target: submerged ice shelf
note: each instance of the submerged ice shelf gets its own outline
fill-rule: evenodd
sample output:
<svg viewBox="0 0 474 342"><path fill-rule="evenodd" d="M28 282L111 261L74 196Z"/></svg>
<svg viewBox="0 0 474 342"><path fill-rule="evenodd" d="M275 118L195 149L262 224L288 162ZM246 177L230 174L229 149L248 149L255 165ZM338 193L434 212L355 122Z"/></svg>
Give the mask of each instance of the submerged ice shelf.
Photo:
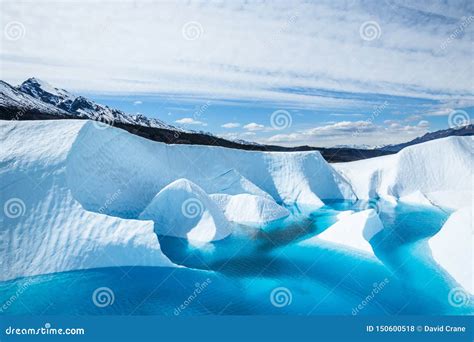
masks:
<svg viewBox="0 0 474 342"><path fill-rule="evenodd" d="M453 209L470 204L472 193L462 180L470 174L472 158L470 137L447 138L407 148L396 155L331 166L316 152L254 152L204 146L170 145L149 141L112 127L104 127L90 121L69 121L1 122L1 135L5 148L1 151L3 204L13 199L21 206L21 214L3 217L5 248L0 249L2 264L1 280L6 281L26 276L56 273L51 279L75 276L61 272L105 267L158 266L163 274L171 271L186 274L210 272L215 280L247 291L242 307L230 308L229 312L267 313L269 308L258 309L257 296L287 279L296 288L304 292L304 287L329 298L315 313L330 312L321 307L333 304L343 311L356 304L370 288L369 284L389 278L393 287L383 300L389 312L396 312L396 300L389 298L402 288L409 288L411 296L421 290L417 283L422 281L411 267L421 267L420 276L432 278L438 292L446 299L451 289L460 286L472 293L472 267L459 267L467 260L472 264L472 219L457 211L442 225ZM341 281L351 294L337 292L332 296L327 288L354 262L368 272L367 280ZM471 242L454 253L443 252L445 245L461 245L460 239ZM316 271L313 265L318 258L330 262L329 256L334 257L333 270L318 262ZM297 284L298 272L307 268L308 283ZM310 312L311 308L300 303L288 312ZM232 297L227 290L222 289L223 297ZM258 284L253 292L249 288L251 283ZM440 304L439 312L450 311ZM399 279L411 279L407 285ZM407 257L414 260L403 265ZM367 313L378 311L374 306ZM416 309L409 304L407 311Z"/></svg>

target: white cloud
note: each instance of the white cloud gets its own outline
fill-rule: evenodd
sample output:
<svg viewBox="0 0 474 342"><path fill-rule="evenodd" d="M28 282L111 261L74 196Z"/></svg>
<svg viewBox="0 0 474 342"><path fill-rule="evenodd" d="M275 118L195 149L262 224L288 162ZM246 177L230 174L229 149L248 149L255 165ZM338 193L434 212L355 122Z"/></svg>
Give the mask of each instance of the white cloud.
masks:
<svg viewBox="0 0 474 342"><path fill-rule="evenodd" d="M240 127L240 123L232 122L228 122L230 123L226 123L222 125L221 126L221 127L229 129L233 128L237 128Z"/></svg>
<svg viewBox="0 0 474 342"><path fill-rule="evenodd" d="M260 124L258 124L254 122L248 124L244 126L243 127L243 128L249 131L261 131L265 129L265 126Z"/></svg>
<svg viewBox="0 0 474 342"><path fill-rule="evenodd" d="M415 138L427 132L429 125L429 121L423 120L416 125L406 125L396 122L389 122L387 126L377 125L368 121L354 121L356 122L345 121L298 131L288 134L280 134L274 135L267 139L263 139L259 142L268 143L277 143L287 146L291 146L307 144L314 146L333 146L350 144L355 145L360 144L377 146L381 145L405 142Z"/></svg>
<svg viewBox="0 0 474 342"><path fill-rule="evenodd" d="M136 105L141 105L142 103L142 101L138 100L136 101L134 101L133 104Z"/></svg>
<svg viewBox="0 0 474 342"><path fill-rule="evenodd" d="M450 114L450 113L454 111L454 109L452 108L440 108L442 109L438 109L431 111L427 112L426 114L430 116L446 116Z"/></svg>
<svg viewBox="0 0 474 342"><path fill-rule="evenodd" d="M197 120L196 120L192 118L183 118L175 121L176 123L181 124L192 125L196 125L207 126L207 123Z"/></svg>
<svg viewBox="0 0 474 342"><path fill-rule="evenodd" d="M429 127L429 125L430 125L428 121L424 120L420 120L422 121L419 121L418 126L421 127Z"/></svg>
<svg viewBox="0 0 474 342"><path fill-rule="evenodd" d="M316 136L322 136L327 135L331 136L338 135L345 135L353 133L370 132L374 130L375 126L372 122L368 121L357 121L353 122L349 121L343 121L332 124L318 127L307 130L304 134Z"/></svg>
<svg viewBox="0 0 474 342"><path fill-rule="evenodd" d="M437 2L414 6L388 1L378 3L350 1L350 7L334 1L309 2L296 0L289 2L240 1L218 2L93 2L9 1L3 1L0 22L20 21L27 33L18 41L2 40L2 78L15 84L31 76L37 76L65 89L122 93L159 92L183 94L211 94L216 97L264 99L310 105L343 107L361 100L349 100L327 93L320 95L299 94L281 89L328 89L332 91L382 93L441 99L448 101L472 101L472 34L474 25L469 25L443 50L442 45L459 26L462 18L473 14L469 2ZM364 41L359 34L359 28L366 20L376 20L383 34L375 41ZM182 26L190 21L197 22L202 29L196 40L185 39Z"/></svg>

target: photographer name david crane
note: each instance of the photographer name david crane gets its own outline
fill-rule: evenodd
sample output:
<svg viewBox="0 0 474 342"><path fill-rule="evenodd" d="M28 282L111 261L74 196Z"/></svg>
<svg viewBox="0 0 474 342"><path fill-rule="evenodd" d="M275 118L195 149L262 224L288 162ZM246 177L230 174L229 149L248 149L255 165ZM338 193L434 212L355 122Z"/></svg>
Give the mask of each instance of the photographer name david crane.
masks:
<svg viewBox="0 0 474 342"><path fill-rule="evenodd" d="M466 331L466 327L464 326L460 326L442 325L430 326L427 325L423 326L423 331L426 332L437 333L437 332L458 333L465 333Z"/></svg>

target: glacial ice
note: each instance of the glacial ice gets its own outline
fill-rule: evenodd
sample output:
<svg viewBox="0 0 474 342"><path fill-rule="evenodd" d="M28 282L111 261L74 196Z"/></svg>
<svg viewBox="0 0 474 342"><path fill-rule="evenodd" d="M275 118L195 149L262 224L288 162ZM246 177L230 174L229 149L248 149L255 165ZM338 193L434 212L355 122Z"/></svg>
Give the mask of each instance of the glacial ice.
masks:
<svg viewBox="0 0 474 342"><path fill-rule="evenodd" d="M139 216L140 220L154 220L156 233L163 235L186 238L192 241L206 242L223 239L231 233L230 225L228 221L221 210L216 204L200 187L188 180L184 179L179 179L166 186L156 195L145 209Z"/></svg>
<svg viewBox="0 0 474 342"><path fill-rule="evenodd" d="M279 205L272 199L265 197L255 195L247 194L230 195L224 194L214 194L210 196L218 205L223 211L228 220L231 221L243 224L261 224L271 222L288 216L290 213L287 209Z"/></svg>
<svg viewBox="0 0 474 342"><path fill-rule="evenodd" d="M0 281L26 276L90 268L120 266L175 266L161 251L159 242L153 230L153 222L119 218L101 214L102 210L91 212L84 210L72 194L66 181L67 155L85 122L67 120L52 123L47 121L25 122L0 122L0 134L2 145L0 152L0 159L2 163L1 179L2 189L0 196L3 207L0 256L1 264ZM112 197L103 203L103 207L107 206L108 201L114 201Z"/></svg>
<svg viewBox="0 0 474 342"><path fill-rule="evenodd" d="M240 193L247 193L264 197L269 196L279 203L287 204L308 205L314 208L322 206L324 199L334 199L355 198L350 186L322 157L319 152L294 152L288 153L247 151L211 146L183 145L169 145L144 139L112 127L100 130L96 128L93 122L86 122L82 128L69 152L67 169L68 182L75 197L88 210L97 211L107 199L107 195L121 189L122 196L108 206L105 213L125 218L136 217L141 213L159 191L176 179L185 178L198 185L207 193L225 193L233 195ZM52 123L50 129L55 129Z"/></svg>
<svg viewBox="0 0 474 342"><path fill-rule="evenodd" d="M434 260L441 266L463 287L472 294L474 294L473 273L472 267L473 263L474 239L474 230L472 220L472 206L466 206L451 214L439 232L428 241Z"/></svg>
<svg viewBox="0 0 474 342"><path fill-rule="evenodd" d="M320 244L321 240L332 243L338 246L342 246L346 250L351 250L364 253L373 256L372 248L369 242L375 235L383 229L383 225L378 216L377 212L373 209L368 209L356 213L350 212L343 212L338 215L338 221L321 233L311 238L304 240L299 243L301 245L309 245Z"/></svg>
<svg viewBox="0 0 474 342"><path fill-rule="evenodd" d="M458 209L463 205L471 201L472 187L472 137L457 137L453 136L407 147L396 154L352 162L334 164L335 169L339 171L351 185L358 198L363 199L378 197L399 199L419 192L431 202L442 207Z"/></svg>
<svg viewBox="0 0 474 342"><path fill-rule="evenodd" d="M196 226L179 229L190 229L186 235L188 239L209 240L222 238L229 234L226 218L206 194L196 189L200 187L212 192L236 195L247 194L257 196L266 205L271 198L286 203L323 204L319 198L354 198L351 188L317 152L302 153L252 152L205 146L171 145L146 140L119 129L87 120L53 120L49 121L0 121L2 147L0 151L2 190L2 203L18 205L25 210L18 218L2 217L2 243L6 246L0 249L2 264L0 280L55 272L98 267L135 265L175 266L161 251L155 231L162 232L166 225L156 215L160 212L182 210L178 202L162 207L160 197L182 191L175 185L157 196L166 186L182 177L196 184L191 192L183 191L183 198L199 194L204 211ZM139 219L140 214L155 221ZM286 210L279 206L279 216ZM274 217L268 214L263 220Z"/></svg>

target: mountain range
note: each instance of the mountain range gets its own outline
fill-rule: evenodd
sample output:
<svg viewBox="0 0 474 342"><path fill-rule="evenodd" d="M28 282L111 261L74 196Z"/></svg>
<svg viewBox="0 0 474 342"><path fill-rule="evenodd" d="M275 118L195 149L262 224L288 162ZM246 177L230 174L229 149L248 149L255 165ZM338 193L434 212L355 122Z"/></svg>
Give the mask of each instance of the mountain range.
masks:
<svg viewBox="0 0 474 342"><path fill-rule="evenodd" d="M474 135L473 125L469 125L459 128L454 128L428 133L423 136L405 143L377 148L362 148L343 146L327 148L307 146L287 147L259 144L240 140L234 141L218 137L209 133L186 130L170 125L158 119L150 118L140 114L132 115L105 105L99 104L83 96L77 96L63 89L56 88L45 82L36 78L30 78L17 87L0 80L0 120L40 120L63 119L88 119L98 121L124 129L131 133L151 140L174 144L212 145L247 150L270 151L307 151L318 150L328 162L341 162L359 160L398 152L404 147L435 139L456 135Z"/></svg>

